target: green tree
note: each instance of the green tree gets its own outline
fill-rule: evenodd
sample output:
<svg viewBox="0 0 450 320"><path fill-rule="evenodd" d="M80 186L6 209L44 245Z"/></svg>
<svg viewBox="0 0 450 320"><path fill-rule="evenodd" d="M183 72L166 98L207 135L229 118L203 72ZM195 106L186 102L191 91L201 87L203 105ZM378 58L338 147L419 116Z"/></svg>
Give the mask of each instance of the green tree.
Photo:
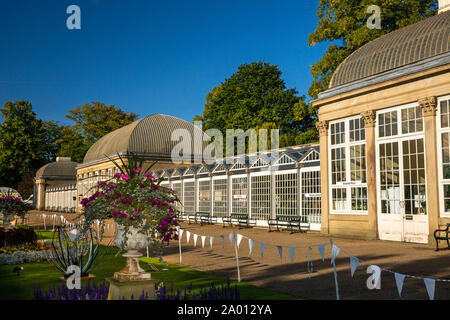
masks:
<svg viewBox="0 0 450 320"><path fill-rule="evenodd" d="M138 115L132 112L128 113L125 112L120 108L113 105L108 106L95 100L94 102L85 104L69 111L67 118L75 122L74 129L83 136L86 144L91 145L106 134L124 126L135 121Z"/></svg>
<svg viewBox="0 0 450 320"><path fill-rule="evenodd" d="M48 121L42 121L42 142L41 147L42 157L46 163L55 161L57 156L60 151L61 146L59 142L63 136L63 131L65 127L52 120Z"/></svg>
<svg viewBox="0 0 450 320"><path fill-rule="evenodd" d="M62 135L56 142L60 147L59 156L71 157L74 162L82 162L85 154L92 145L99 139L108 133L120 128L136 120L137 114L131 112L126 114L122 109L112 105L108 106L95 100L94 102L85 104L69 111L66 117L75 122L73 126L64 126L61 131Z"/></svg>
<svg viewBox="0 0 450 320"><path fill-rule="evenodd" d="M280 131L280 146L282 147L294 144L296 135L311 128L316 113L304 101L304 97L298 97L295 89L287 89L285 83L281 78L282 74L278 67L265 62L254 62L240 65L237 72L209 92L206 97L206 102L202 116L195 116L194 121L203 120L203 130L216 128L225 135L227 129L240 129L245 130L267 127L267 124L274 124Z"/></svg>
<svg viewBox="0 0 450 320"><path fill-rule="evenodd" d="M438 0L320 0L317 13L319 19L317 27L314 32L309 35L308 43L309 47L322 42L331 42L321 60L320 60L310 68L314 79L308 91L309 96L317 98L319 93L327 89L333 73L342 61L360 47L378 37L436 14ZM371 5L378 5L381 10L381 29L368 29L366 23L371 14L367 14L367 8Z"/></svg>
<svg viewBox="0 0 450 320"><path fill-rule="evenodd" d="M34 168L38 168L45 163L42 153L42 146L44 131L42 127L42 122L36 118L36 114L32 110L32 105L27 101L17 101L13 102L9 101L4 104L0 111L4 120L0 126L0 186L8 186L16 189L22 177L27 174Z"/></svg>

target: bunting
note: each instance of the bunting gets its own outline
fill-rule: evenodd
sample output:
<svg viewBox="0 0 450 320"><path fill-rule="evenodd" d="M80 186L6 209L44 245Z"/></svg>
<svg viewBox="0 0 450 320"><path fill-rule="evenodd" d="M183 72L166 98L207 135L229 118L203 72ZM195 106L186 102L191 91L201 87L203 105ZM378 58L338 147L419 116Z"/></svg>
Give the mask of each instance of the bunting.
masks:
<svg viewBox="0 0 450 320"><path fill-rule="evenodd" d="M291 260L291 263L293 263L294 259L295 249L297 248L293 247L289 247L290 256Z"/></svg>
<svg viewBox="0 0 450 320"><path fill-rule="evenodd" d="M351 275L353 278L354 274L354 273L359 263L359 259L353 256L350 256Z"/></svg>
<svg viewBox="0 0 450 320"><path fill-rule="evenodd" d="M249 244L249 255L251 255L253 248L255 240L254 242L254 240L249 238L248 240Z"/></svg>
<svg viewBox="0 0 450 320"><path fill-rule="evenodd" d="M261 248L260 249L261 257L263 257L264 247L265 249L266 244L265 243L261 243L260 246Z"/></svg>
<svg viewBox="0 0 450 320"><path fill-rule="evenodd" d="M210 236L210 244L211 250L213 247L214 236Z"/></svg>
<svg viewBox="0 0 450 320"><path fill-rule="evenodd" d="M401 298L401 294L405 277L405 275L404 274L394 273L397 289L399 295Z"/></svg>
<svg viewBox="0 0 450 320"><path fill-rule="evenodd" d="M196 246L198 235L197 234L193 234L194 246L195 248Z"/></svg>
<svg viewBox="0 0 450 320"><path fill-rule="evenodd" d="M202 246L202 248L204 248L206 237L207 236L201 236Z"/></svg>
<svg viewBox="0 0 450 320"><path fill-rule="evenodd" d="M277 247L279 254L280 258L280 262L282 262L282 246L277 246Z"/></svg>
<svg viewBox="0 0 450 320"><path fill-rule="evenodd" d="M435 279L425 278L423 279L427 290L428 295L430 300L434 300L435 288Z"/></svg>
<svg viewBox="0 0 450 320"><path fill-rule="evenodd" d="M238 249L243 236L241 234L237 234L236 237L237 245Z"/></svg>

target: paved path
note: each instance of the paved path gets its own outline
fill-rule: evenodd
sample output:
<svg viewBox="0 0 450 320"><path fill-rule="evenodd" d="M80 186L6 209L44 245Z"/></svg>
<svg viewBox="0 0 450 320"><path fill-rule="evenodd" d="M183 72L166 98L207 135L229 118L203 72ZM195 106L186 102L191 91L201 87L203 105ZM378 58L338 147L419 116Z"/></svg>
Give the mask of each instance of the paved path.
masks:
<svg viewBox="0 0 450 320"><path fill-rule="evenodd" d="M266 229L251 228L251 229L224 228L220 225L201 226L194 224L182 223L183 228L191 232L190 243L186 243L186 231L183 235L182 244L182 259L183 265L205 272L237 279L236 263L234 249L230 244L227 234L234 230L246 237L256 240L252 254L249 256L249 241L243 237L238 251L239 255L241 280L266 288L307 299L336 299L333 268L330 264L330 237L314 232L303 234L284 232L270 232ZM384 269L414 276L450 280L450 249L436 252L428 245L394 242L377 240L371 241L333 237L333 243L341 249L336 261L340 299L399 299L393 273L381 272L381 290L368 290L366 283L369 276L366 271L369 264L377 265ZM403 288L402 299L429 299L423 280L406 277ZM288 246L305 247L325 243L325 261L323 262L317 247L312 247L311 258L313 266L312 274L308 274L308 248L296 249L293 263L291 263ZM164 259L170 263L179 264L178 241L173 241L166 250ZM450 282L436 282L435 299L450 299ZM352 279L350 272L349 254L367 262L360 262ZM209 237L205 242L205 248L202 248L201 236L215 236L212 251L209 245ZM283 258L281 262L277 248L268 244L283 246ZM263 257L260 254L260 242L267 243ZM196 248L193 245L193 234L199 235ZM220 235L226 235L223 249ZM111 238L113 234L109 234L107 240Z"/></svg>

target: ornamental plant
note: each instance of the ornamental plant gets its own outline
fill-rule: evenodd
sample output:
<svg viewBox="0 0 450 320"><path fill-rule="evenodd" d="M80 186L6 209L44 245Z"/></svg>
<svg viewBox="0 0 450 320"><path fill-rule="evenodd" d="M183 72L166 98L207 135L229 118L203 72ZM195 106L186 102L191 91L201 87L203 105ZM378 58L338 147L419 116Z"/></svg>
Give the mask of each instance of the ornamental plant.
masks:
<svg viewBox="0 0 450 320"><path fill-rule="evenodd" d="M85 220L85 228L91 228L95 221L100 221L101 235L104 231L104 220L112 219L124 228L124 235L123 244L127 243L127 236L130 228L136 228L139 232L147 235L156 253L161 257L164 244L168 244L170 240L178 240L175 230L178 225L176 218L177 214L175 203L179 201L172 189L160 185L163 178L157 179L148 172L154 164L150 165L146 170L142 169L144 160L131 153L127 152L126 161L119 155L122 166L110 159L120 171L112 179L105 181L99 181L92 195L81 200L83 211L82 215Z"/></svg>
<svg viewBox="0 0 450 320"><path fill-rule="evenodd" d="M30 206L24 202L20 197L13 196L12 194L0 195L0 213L2 213L4 219L11 220L15 216L23 217L27 212L30 208Z"/></svg>

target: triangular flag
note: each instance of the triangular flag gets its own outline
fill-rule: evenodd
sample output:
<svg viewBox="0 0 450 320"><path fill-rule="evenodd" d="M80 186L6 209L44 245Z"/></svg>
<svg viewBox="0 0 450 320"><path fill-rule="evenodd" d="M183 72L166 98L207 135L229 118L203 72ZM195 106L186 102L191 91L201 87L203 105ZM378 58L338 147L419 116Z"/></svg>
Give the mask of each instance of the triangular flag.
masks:
<svg viewBox="0 0 450 320"><path fill-rule="evenodd" d="M293 263L294 259L294 255L296 247L290 247L289 249L290 253L291 263Z"/></svg>
<svg viewBox="0 0 450 320"><path fill-rule="evenodd" d="M203 249L204 247L206 236L201 236L202 246Z"/></svg>
<svg viewBox="0 0 450 320"><path fill-rule="evenodd" d="M190 236L192 234L188 231L186 231L186 236L187 242L188 244L190 240Z"/></svg>
<svg viewBox="0 0 450 320"><path fill-rule="evenodd" d="M323 262L324 260L324 249L325 245L323 244L319 244L321 245L317 245L318 249L322 259Z"/></svg>
<svg viewBox="0 0 450 320"><path fill-rule="evenodd" d="M279 254L280 258L280 262L282 262L282 246L277 246L277 247Z"/></svg>
<svg viewBox="0 0 450 320"><path fill-rule="evenodd" d="M428 294L430 300L434 300L435 288L435 279L425 278L423 279L427 290Z"/></svg>
<svg viewBox="0 0 450 320"><path fill-rule="evenodd" d="M351 273L352 278L353 276L355 271L359 263L359 259L356 257L350 256L350 261Z"/></svg>
<svg viewBox="0 0 450 320"><path fill-rule="evenodd" d="M234 236L233 232L228 235L229 237L230 245L234 246L233 245L233 236Z"/></svg>
<svg viewBox="0 0 450 320"><path fill-rule="evenodd" d="M213 236L210 236L210 244L211 250L213 248L213 244L214 238Z"/></svg>
<svg viewBox="0 0 450 320"><path fill-rule="evenodd" d="M197 234L193 234L194 246L195 248L196 246L196 244L198 236Z"/></svg>
<svg viewBox="0 0 450 320"><path fill-rule="evenodd" d="M238 249L243 236L241 234L237 234L236 237L237 245Z"/></svg>
<svg viewBox="0 0 450 320"><path fill-rule="evenodd" d="M183 236L184 229L180 228L178 229L179 239L180 241L182 238L182 234Z"/></svg>
<svg viewBox="0 0 450 320"><path fill-rule="evenodd" d="M335 261L335 259L339 253L340 252L340 248L333 244L332 247L332 252L331 263L332 265Z"/></svg>
<svg viewBox="0 0 450 320"><path fill-rule="evenodd" d="M251 255L253 248L254 244L254 240L249 238L248 240L249 242L249 255Z"/></svg>
<svg viewBox="0 0 450 320"><path fill-rule="evenodd" d="M398 292L400 297L401 297L401 295L403 284L404 283L405 275L397 273L394 273L396 283Z"/></svg>
<svg viewBox="0 0 450 320"><path fill-rule="evenodd" d="M263 257L263 252L266 245L265 243L261 243L260 247L261 245L261 257Z"/></svg>
<svg viewBox="0 0 450 320"><path fill-rule="evenodd" d="M224 235L220 236L222 243L222 248L224 248L224 236L222 236Z"/></svg>

